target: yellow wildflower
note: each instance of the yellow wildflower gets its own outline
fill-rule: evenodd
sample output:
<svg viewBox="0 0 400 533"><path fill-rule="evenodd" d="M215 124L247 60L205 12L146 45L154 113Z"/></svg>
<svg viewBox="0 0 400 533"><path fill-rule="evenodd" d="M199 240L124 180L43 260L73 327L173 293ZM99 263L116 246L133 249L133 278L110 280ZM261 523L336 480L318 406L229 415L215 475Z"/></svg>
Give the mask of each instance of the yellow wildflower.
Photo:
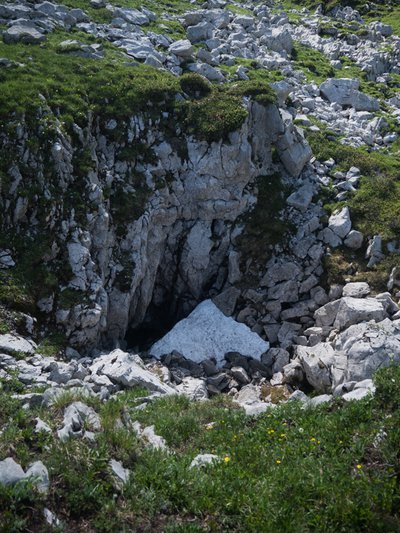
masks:
<svg viewBox="0 0 400 533"><path fill-rule="evenodd" d="M230 457L229 456L225 456L224 458L224 462L227 463L230 461Z"/></svg>
<svg viewBox="0 0 400 533"><path fill-rule="evenodd" d="M279 464L277 465L281 464L281 460L276 460L276 464Z"/></svg>

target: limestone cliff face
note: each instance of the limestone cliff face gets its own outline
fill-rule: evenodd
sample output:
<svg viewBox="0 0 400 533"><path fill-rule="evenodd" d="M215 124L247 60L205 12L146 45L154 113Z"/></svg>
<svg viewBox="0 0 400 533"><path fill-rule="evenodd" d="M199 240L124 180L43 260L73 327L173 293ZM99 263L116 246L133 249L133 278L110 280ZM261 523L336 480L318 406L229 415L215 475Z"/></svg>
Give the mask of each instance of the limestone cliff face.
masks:
<svg viewBox="0 0 400 533"><path fill-rule="evenodd" d="M237 233L237 219L257 201L248 187L256 177L270 173L272 168L272 150L276 149L287 172L297 176L311 155L308 145L293 125L283 119L277 107L247 102L248 117L239 131L232 132L226 140L209 144L181 134L178 125L169 124L167 116L155 119L146 114L132 117L124 123L90 117L83 129L75 124L69 134L54 116L44 108L35 127L20 123L1 135L4 176L1 199L3 229L10 232L15 242L29 239L37 249L37 260L54 279L36 295L36 306L45 320L56 322L66 333L71 345L86 351L105 342L112 343L124 337L128 328L137 326L142 322L150 306L166 306L169 312L180 315L189 311L213 289L221 289L228 275L227 256L231 248L232 231Z"/></svg>

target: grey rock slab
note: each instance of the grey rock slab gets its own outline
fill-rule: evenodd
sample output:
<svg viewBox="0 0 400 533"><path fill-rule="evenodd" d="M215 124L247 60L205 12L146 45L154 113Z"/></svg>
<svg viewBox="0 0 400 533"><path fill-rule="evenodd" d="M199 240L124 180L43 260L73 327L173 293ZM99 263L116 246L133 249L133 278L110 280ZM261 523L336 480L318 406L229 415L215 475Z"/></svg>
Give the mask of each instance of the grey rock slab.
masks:
<svg viewBox="0 0 400 533"><path fill-rule="evenodd" d="M271 403L263 402L260 402L262 401L251 404L244 404L240 406L244 409L246 415L249 416L258 416L264 413L269 409L275 407L275 404Z"/></svg>
<svg viewBox="0 0 400 533"><path fill-rule="evenodd" d="M0 351L12 354L18 352L23 353L27 355L32 355L37 347L37 346L33 341L23 338L23 337L10 334L0 335Z"/></svg>
<svg viewBox="0 0 400 533"><path fill-rule="evenodd" d="M365 379L365 380L358 382L355 384L354 389L358 389L362 388L367 389L374 393L376 390L376 388L372 379Z"/></svg>
<svg viewBox="0 0 400 533"><path fill-rule="evenodd" d="M314 389L321 393L331 392L332 385L331 372L331 368L335 362L335 352L330 343L320 343L312 347L296 346L294 349L296 357L300 362L306 376L307 380Z"/></svg>
<svg viewBox="0 0 400 533"><path fill-rule="evenodd" d="M362 322L373 320L379 322L386 318L387 314L383 305L380 301L374 298L362 298L344 297L340 299L335 320L333 325L337 329L342 330L347 328L352 325Z"/></svg>
<svg viewBox="0 0 400 533"><path fill-rule="evenodd" d="M346 206L339 211L335 211L330 217L328 223L328 228L330 229L337 235L342 239L345 238L351 229L351 221L349 208Z"/></svg>
<svg viewBox="0 0 400 533"><path fill-rule="evenodd" d="M194 401L199 401L208 399L208 392L206 384L203 379L194 378L189 376L184 378L180 384L176 388L176 392L185 396Z"/></svg>
<svg viewBox="0 0 400 533"><path fill-rule="evenodd" d="M390 293L386 292L387 293L381 293L376 295L375 298L382 303L385 309L389 315L393 315L399 311L399 306L393 300Z"/></svg>
<svg viewBox="0 0 400 533"><path fill-rule="evenodd" d="M89 427L95 431L99 431L101 428L100 418L94 409L81 402L74 402L64 410L63 426L57 433L60 440L65 441L72 437L83 437L85 434L85 430Z"/></svg>
<svg viewBox="0 0 400 533"><path fill-rule="evenodd" d="M260 399L261 392L260 387L250 384L245 386L234 396L234 400L241 405L259 403Z"/></svg>
<svg viewBox="0 0 400 533"><path fill-rule="evenodd" d="M116 8L113 14L115 18L121 18L126 21L132 24L137 25L144 25L150 22L149 18L145 14L140 11L135 9L123 8Z"/></svg>
<svg viewBox="0 0 400 533"><path fill-rule="evenodd" d="M47 508L43 508L43 514L47 524L55 528L62 528L62 523L58 518L52 511Z"/></svg>
<svg viewBox="0 0 400 533"><path fill-rule="evenodd" d="M230 369L230 373L237 382L242 385L246 385L250 383L250 379L246 371L246 370L241 367L233 367Z"/></svg>
<svg viewBox="0 0 400 533"><path fill-rule="evenodd" d="M45 496L48 492L50 487L50 483L49 474L47 469L45 465L40 461L36 461L30 465L26 473L26 479L30 479L34 484L39 492Z"/></svg>
<svg viewBox="0 0 400 533"><path fill-rule="evenodd" d="M292 280L277 284L270 288L268 292L268 298L271 300L277 300L281 303L292 303L298 301L298 294L299 286L297 282Z"/></svg>
<svg viewBox="0 0 400 533"><path fill-rule="evenodd" d="M360 388L358 389L353 389L352 391L345 393L341 398L345 401L358 401L372 395L372 391L366 388Z"/></svg>
<svg viewBox="0 0 400 533"><path fill-rule="evenodd" d="M11 458L7 458L0 462L0 485L14 485L25 478L25 474L21 466L17 463Z"/></svg>
<svg viewBox="0 0 400 533"><path fill-rule="evenodd" d="M346 354L347 360L344 377L345 381L361 381L372 378L374 372L379 368L389 366L392 360L395 362L400 362L400 321L392 321L386 319L377 323L373 321L353 325L338 335L335 344L335 350Z"/></svg>
<svg viewBox="0 0 400 533"><path fill-rule="evenodd" d="M305 184L287 198L287 204L297 209L302 212L305 212L311 203L314 193L314 187L310 184Z"/></svg>
<svg viewBox="0 0 400 533"><path fill-rule="evenodd" d="M368 283L364 282L351 282L346 284L343 288L343 294L342 292L343 297L347 297L362 298L368 295L371 291Z"/></svg>
<svg viewBox="0 0 400 533"><path fill-rule="evenodd" d="M200 74L206 78L210 81L223 81L225 78L221 71L208 64L204 63L193 63L188 66L188 69L193 72Z"/></svg>
<svg viewBox="0 0 400 533"><path fill-rule="evenodd" d="M349 106L353 107L358 111L377 111L379 108L379 103L377 99L369 96L359 91L359 82L357 79L341 78L330 78L321 84L320 89L322 95L332 103L337 103L343 106Z"/></svg>
<svg viewBox="0 0 400 533"><path fill-rule="evenodd" d="M297 264L287 261L277 262L267 266L267 272L260 282L261 287L262 286L272 287L276 284L282 281L287 281L296 279L300 276L301 272L301 268Z"/></svg>
<svg viewBox="0 0 400 533"><path fill-rule="evenodd" d="M20 23L12 26L3 32L3 39L6 44L11 44L21 42L27 44L40 44L46 40L46 36L31 24Z"/></svg>
<svg viewBox="0 0 400 533"><path fill-rule="evenodd" d="M146 440L147 444L152 448L159 450L163 450L164 451L169 449L164 438L160 436L155 433L154 425L151 426L148 426L143 429L141 433L141 437Z"/></svg>
<svg viewBox="0 0 400 533"><path fill-rule="evenodd" d="M49 425L42 420L38 417L34 420L36 421L35 432L41 432L52 433L52 430Z"/></svg>
<svg viewBox="0 0 400 533"><path fill-rule="evenodd" d="M289 401L299 401L303 403L304 403L308 402L308 398L306 394L300 390L295 390L290 396L288 400Z"/></svg>
<svg viewBox="0 0 400 533"><path fill-rule="evenodd" d="M269 349L269 343L261 339L257 334L252 332L246 325L241 324L226 316L219 310L211 300L206 300L197 306L195 310L185 319L181 321L164 337L152 346L149 351L151 355L158 357L176 350L189 360L200 362L211 357L215 357L217 364L221 366L224 361L224 355L228 352L236 351L245 356L260 360L262 354Z"/></svg>
<svg viewBox="0 0 400 533"><path fill-rule="evenodd" d="M225 316L231 316L234 312L238 299L240 295L240 290L235 287L230 287L221 293L216 296L212 298L213 303L223 312Z"/></svg>
<svg viewBox="0 0 400 533"><path fill-rule="evenodd" d="M187 27L187 36L188 40L192 43L197 43L212 38L214 28L213 25L205 21L204 21L192 26Z"/></svg>
<svg viewBox="0 0 400 533"><path fill-rule="evenodd" d="M213 463L221 460L221 459L218 455L212 454L198 454L192 461L189 467L190 469L195 468L203 467L207 465L213 464Z"/></svg>
<svg viewBox="0 0 400 533"><path fill-rule="evenodd" d="M362 233L356 230L351 230L348 234L344 241L344 245L349 248L355 250L357 250L361 248L363 243L364 237Z"/></svg>
<svg viewBox="0 0 400 533"><path fill-rule="evenodd" d="M314 315L315 323L316 327L332 326L334 323L336 318L340 303L340 298L324 305L315 311Z"/></svg>
<svg viewBox="0 0 400 533"><path fill-rule="evenodd" d="M188 59L193 56L194 49L191 42L187 39L184 39L176 41L170 45L169 50L169 51L177 56L182 57L186 59Z"/></svg>
<svg viewBox="0 0 400 533"><path fill-rule="evenodd" d="M142 386L151 391L159 392L165 394L171 394L175 393L175 389L161 381L159 377L154 373L145 368L139 356L127 353L117 349L108 354L103 355L96 359L90 368L92 374L105 375L113 382L128 388L136 386ZM170 350L162 353L169 353L174 350Z"/></svg>
<svg viewBox="0 0 400 533"><path fill-rule="evenodd" d="M291 53L293 46L293 40L291 35L287 28L275 27L271 29L269 34L265 35L261 38L260 42L268 47L269 49L279 53L284 52Z"/></svg>
<svg viewBox="0 0 400 533"><path fill-rule="evenodd" d="M112 458L109 462L109 466L117 488L120 488L128 482L130 474L129 470L123 467L123 465L118 461Z"/></svg>
<svg viewBox="0 0 400 533"><path fill-rule="evenodd" d="M290 175L296 178L298 177L305 166L312 156L312 152L308 143L301 133L299 129L291 123L286 123L284 134L280 136L276 142L276 146L278 154L285 168Z"/></svg>
<svg viewBox="0 0 400 533"><path fill-rule="evenodd" d="M329 394L322 394L309 399L308 400L307 405L310 407L316 407L330 402L333 398L333 396Z"/></svg>

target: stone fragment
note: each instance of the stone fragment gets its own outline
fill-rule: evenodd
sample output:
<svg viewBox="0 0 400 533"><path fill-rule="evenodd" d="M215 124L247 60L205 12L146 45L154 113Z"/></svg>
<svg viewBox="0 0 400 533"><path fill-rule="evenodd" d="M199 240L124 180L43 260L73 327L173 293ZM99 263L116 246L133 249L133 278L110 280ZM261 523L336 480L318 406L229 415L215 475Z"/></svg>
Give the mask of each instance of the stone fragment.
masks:
<svg viewBox="0 0 400 533"><path fill-rule="evenodd" d="M117 488L120 489L128 482L130 474L129 470L123 467L122 463L114 459L109 460L109 465L113 479L114 477L114 482Z"/></svg>
<svg viewBox="0 0 400 533"><path fill-rule="evenodd" d="M400 320L392 321L386 319L378 323L372 322L363 322L351 326L340 334L337 338L335 344L335 351L346 354L347 362L344 373L344 381L354 381L358 382L372 378L374 372L379 368L389 366L392 360L395 362L400 362Z"/></svg>
<svg viewBox="0 0 400 533"><path fill-rule="evenodd" d="M350 213L349 209L346 205L344 208L339 211L335 211L329 218L328 227L337 235L342 239L345 238L351 229L351 224Z"/></svg>
<svg viewBox="0 0 400 533"><path fill-rule="evenodd" d="M199 401L208 399L208 393L206 385L204 380L191 377L185 377L182 381L176 388L177 394L182 394L186 396L190 399L194 401Z"/></svg>
<svg viewBox="0 0 400 533"><path fill-rule="evenodd" d="M169 51L177 56L181 57L185 59L188 59L192 57L194 50L194 49L191 42L190 41L186 39L182 39L174 42L170 45L169 50Z"/></svg>
<svg viewBox="0 0 400 533"><path fill-rule="evenodd" d="M357 250L361 248L363 243L364 237L362 233L356 230L351 230L348 234L344 241L344 245L349 248L355 250Z"/></svg>
<svg viewBox="0 0 400 533"><path fill-rule="evenodd" d="M44 495L48 493L50 486L50 481L48 471L45 465L40 461L36 461L30 465L25 475L26 479L30 479L34 484L39 492Z"/></svg>
<svg viewBox="0 0 400 533"><path fill-rule="evenodd" d="M190 469L195 468L201 467L212 464L215 462L219 461L222 459L220 457L214 454L198 454L192 461L189 467Z"/></svg>
<svg viewBox="0 0 400 533"><path fill-rule="evenodd" d="M17 463L10 457L0 462L0 485L4 485L6 486L10 485L14 485L25 478L25 474L21 466Z"/></svg>
<svg viewBox="0 0 400 533"><path fill-rule="evenodd" d="M350 282L345 285L343 289L343 297L347 297L362 298L368 295L371 291L368 283L364 282Z"/></svg>
<svg viewBox="0 0 400 533"><path fill-rule="evenodd" d="M331 368L335 362L335 351L329 343L321 343L312 347L298 346L295 347L295 355L300 362L305 373L308 382L315 390L322 393L331 392L332 385L331 372Z"/></svg>
<svg viewBox="0 0 400 533"><path fill-rule="evenodd" d="M164 438L156 434L155 431L154 425L151 426L148 426L143 429L141 433L141 437L147 441L149 447L159 450L165 450L169 449Z"/></svg>

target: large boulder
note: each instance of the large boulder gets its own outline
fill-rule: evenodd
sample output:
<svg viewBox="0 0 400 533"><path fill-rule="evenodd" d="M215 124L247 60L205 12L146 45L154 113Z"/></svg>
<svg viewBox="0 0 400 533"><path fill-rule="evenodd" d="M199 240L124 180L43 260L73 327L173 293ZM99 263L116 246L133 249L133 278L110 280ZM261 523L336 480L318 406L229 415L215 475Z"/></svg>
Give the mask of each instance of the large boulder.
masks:
<svg viewBox="0 0 400 533"><path fill-rule="evenodd" d="M10 354L21 353L25 355L32 355L37 347L37 345L32 341L16 335L8 334L0 335L0 352L4 352Z"/></svg>
<svg viewBox="0 0 400 533"><path fill-rule="evenodd" d="M38 30L33 24L26 21L13 25L3 32L3 39L6 44L11 44L15 43L20 42L27 44L39 44L45 41L46 39L45 35Z"/></svg>
<svg viewBox="0 0 400 533"><path fill-rule="evenodd" d="M373 321L365 322L351 326L340 334L335 343L335 351L343 353L347 356L347 364L344 371L343 381L360 381L371 378L377 369L389 365L391 361L400 363L400 320L392 321L386 319L377 323Z"/></svg>
<svg viewBox="0 0 400 533"><path fill-rule="evenodd" d="M125 8L116 8L113 13L115 18L121 18L127 22L131 24L138 25L144 25L149 23L150 21L149 17L140 11L135 9Z"/></svg>
<svg viewBox="0 0 400 533"><path fill-rule="evenodd" d="M228 352L238 352L242 355L260 360L262 354L269 349L269 343L263 340L245 325L237 322L231 318L224 315L211 300L206 300L199 305L187 318L181 321L166 335L150 348L150 354L158 358L175 350L188 359L198 362L214 357L220 367L224 361L224 355Z"/></svg>
<svg viewBox="0 0 400 533"><path fill-rule="evenodd" d="M336 317L333 325L336 329L343 330L352 325L371 320L379 322L386 318L387 316L384 306L381 301L374 298L365 298L343 297L340 301L337 311Z"/></svg>
<svg viewBox="0 0 400 533"><path fill-rule="evenodd" d="M160 379L156 374L147 370L139 356L127 353L117 349L110 353L102 356L96 359L90 368L92 374L107 376L113 382L128 388L138 386L143 387L151 391L166 394L171 394L175 393L175 389L164 383Z"/></svg>
<svg viewBox="0 0 400 533"><path fill-rule="evenodd" d="M284 52L291 53L293 48L293 41L292 37L290 33L286 28L277 27L272 29L270 33L262 37L261 42L266 45L269 49L279 53Z"/></svg>
<svg viewBox="0 0 400 533"><path fill-rule="evenodd" d="M320 343L312 347L302 346L295 346L295 353L296 357L300 362L308 383L317 391L323 393L331 391L332 387L331 368L335 363L335 352L330 343Z"/></svg>
<svg viewBox="0 0 400 533"><path fill-rule="evenodd" d="M176 41L170 45L169 50L169 51L177 56L181 57L185 59L188 59L192 57L194 50L194 49L190 41L186 39Z"/></svg>
<svg viewBox="0 0 400 533"><path fill-rule="evenodd" d="M25 478L25 474L21 466L17 463L10 457L0 462L0 485L14 485Z"/></svg>
<svg viewBox="0 0 400 533"><path fill-rule="evenodd" d="M298 177L306 164L312 158L312 151L308 143L300 131L292 122L285 120L285 130L283 135L277 140L276 145L279 157L289 174L294 177Z"/></svg>
<svg viewBox="0 0 400 533"><path fill-rule="evenodd" d="M205 21L193 26L189 26L187 30L187 37L191 43L197 43L211 38L213 33L213 25Z"/></svg>
<svg viewBox="0 0 400 533"><path fill-rule="evenodd" d="M337 103L343 106L348 106L352 107L358 111L375 111L379 110L379 103L377 99L369 96L359 91L359 81L356 79L342 78L336 79L330 78L321 84L320 89L322 96L324 97L332 103Z"/></svg>
<svg viewBox="0 0 400 533"><path fill-rule="evenodd" d="M328 228L339 237L343 239L347 236L351 229L352 224L351 221L349 208L347 206L342 209L334 212L330 217L328 223Z"/></svg>

